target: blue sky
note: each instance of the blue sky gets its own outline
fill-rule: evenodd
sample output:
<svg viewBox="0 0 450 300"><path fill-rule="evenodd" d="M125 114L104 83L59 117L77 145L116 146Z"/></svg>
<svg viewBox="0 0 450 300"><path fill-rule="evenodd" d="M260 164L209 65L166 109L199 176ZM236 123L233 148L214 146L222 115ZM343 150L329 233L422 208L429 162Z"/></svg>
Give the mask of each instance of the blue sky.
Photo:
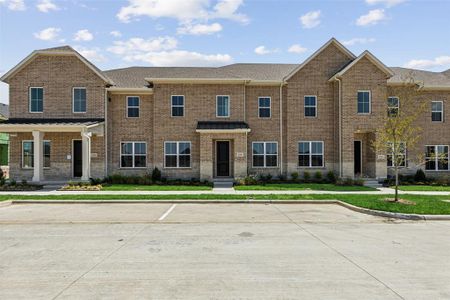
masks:
<svg viewBox="0 0 450 300"><path fill-rule="evenodd" d="M194 0L128 0L118 1L46 0L0 0L0 74L5 73L33 50L67 44L71 45L101 69L116 68L135 65L180 66L213 66L239 62L261 62L300 63L332 37L336 37L357 55L367 48L389 66L405 66L436 71L450 69L450 20L448 16L450 1L378 0L326 1ZM7 84L0 83L0 102L8 103Z"/></svg>

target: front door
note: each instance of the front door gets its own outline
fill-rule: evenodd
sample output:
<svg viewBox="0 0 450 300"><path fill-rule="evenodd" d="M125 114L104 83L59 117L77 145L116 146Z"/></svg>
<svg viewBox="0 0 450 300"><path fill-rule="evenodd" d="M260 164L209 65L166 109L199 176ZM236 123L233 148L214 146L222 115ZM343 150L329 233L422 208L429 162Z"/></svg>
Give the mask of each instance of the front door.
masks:
<svg viewBox="0 0 450 300"><path fill-rule="evenodd" d="M73 155L72 159L73 163L73 177L81 177L82 175L82 141L80 140L74 140L73 143Z"/></svg>
<svg viewBox="0 0 450 300"><path fill-rule="evenodd" d="M360 141L354 141L354 172L355 176L360 176L362 171L362 142Z"/></svg>
<svg viewBox="0 0 450 300"><path fill-rule="evenodd" d="M230 153L229 148L230 144L229 141L217 141L216 144L216 172L218 177L225 177L230 176Z"/></svg>

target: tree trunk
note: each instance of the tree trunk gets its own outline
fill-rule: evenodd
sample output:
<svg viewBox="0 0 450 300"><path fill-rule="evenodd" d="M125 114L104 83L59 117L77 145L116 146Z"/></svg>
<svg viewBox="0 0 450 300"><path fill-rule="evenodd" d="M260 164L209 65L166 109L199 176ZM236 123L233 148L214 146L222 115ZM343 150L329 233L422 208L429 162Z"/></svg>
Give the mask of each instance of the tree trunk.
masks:
<svg viewBox="0 0 450 300"><path fill-rule="evenodd" d="M395 202L399 201L398 200L398 188L399 182L398 178L399 176L398 172L398 168L399 167L395 166Z"/></svg>

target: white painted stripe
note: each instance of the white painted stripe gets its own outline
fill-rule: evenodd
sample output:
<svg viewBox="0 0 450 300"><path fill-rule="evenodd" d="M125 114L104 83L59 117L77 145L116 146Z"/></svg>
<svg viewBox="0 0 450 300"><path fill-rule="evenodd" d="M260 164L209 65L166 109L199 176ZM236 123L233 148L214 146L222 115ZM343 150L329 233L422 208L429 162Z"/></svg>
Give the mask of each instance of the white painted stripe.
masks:
<svg viewBox="0 0 450 300"><path fill-rule="evenodd" d="M165 219L173 210L176 206L178 204L174 204L157 220L160 221L161 221Z"/></svg>

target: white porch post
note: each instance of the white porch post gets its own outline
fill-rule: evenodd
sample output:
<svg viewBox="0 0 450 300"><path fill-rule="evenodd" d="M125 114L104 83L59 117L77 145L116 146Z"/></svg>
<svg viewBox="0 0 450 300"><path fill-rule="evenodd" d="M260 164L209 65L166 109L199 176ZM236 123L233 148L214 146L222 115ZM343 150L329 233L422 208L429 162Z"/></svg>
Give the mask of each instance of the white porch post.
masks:
<svg viewBox="0 0 450 300"><path fill-rule="evenodd" d="M32 182L39 182L43 180L44 179L43 172L43 139L44 133L39 131L34 131L32 132L33 138L33 146L34 166Z"/></svg>
<svg viewBox="0 0 450 300"><path fill-rule="evenodd" d="M81 180L85 181L89 180L90 176L91 152L91 138L92 134L91 132L87 132L83 130L81 133L82 139L82 175Z"/></svg>

